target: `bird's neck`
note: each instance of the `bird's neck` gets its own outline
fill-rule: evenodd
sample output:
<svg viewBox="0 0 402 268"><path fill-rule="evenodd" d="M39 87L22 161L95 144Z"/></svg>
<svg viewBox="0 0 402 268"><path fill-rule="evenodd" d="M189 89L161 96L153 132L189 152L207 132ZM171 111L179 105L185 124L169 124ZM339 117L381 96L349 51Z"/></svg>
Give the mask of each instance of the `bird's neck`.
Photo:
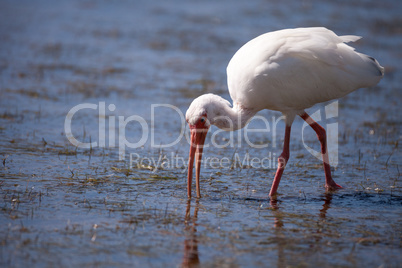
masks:
<svg viewBox="0 0 402 268"><path fill-rule="evenodd" d="M237 103L233 103L233 108L229 106L225 105L222 108L222 113L218 115L215 115L214 120L212 123L221 129L228 131L232 131L240 129L246 126L251 119L256 113L256 111L243 107Z"/></svg>

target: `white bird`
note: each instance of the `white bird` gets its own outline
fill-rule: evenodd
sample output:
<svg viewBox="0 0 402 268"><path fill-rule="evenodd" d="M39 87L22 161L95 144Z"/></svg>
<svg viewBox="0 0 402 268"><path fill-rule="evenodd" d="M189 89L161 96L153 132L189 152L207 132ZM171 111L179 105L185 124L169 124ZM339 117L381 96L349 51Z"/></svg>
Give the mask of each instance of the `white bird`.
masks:
<svg viewBox="0 0 402 268"><path fill-rule="evenodd" d="M332 180L327 150L325 129L313 120L304 110L315 104L339 98L344 96L359 88L375 86L384 75L384 69L374 58L357 52L345 43L356 41L362 37L352 35L338 36L333 32L323 27L287 29L267 33L259 36L243 45L234 55L227 66L227 79L229 92L233 102L233 106L226 100L219 96L212 94L206 94L194 99L186 113L186 119L191 129L191 143L188 170L188 197L191 198L191 188L194 158L196 157L196 183L197 197L201 197L200 192L199 178L203 147L209 127L213 125L225 130L231 131L243 128L258 111L268 109L282 112L285 117L286 126L283 151L278 160L278 166L269 196L275 196L286 164L289 158L289 145L291 126L297 114L315 130L320 142L325 174L325 184L327 191L342 188Z"/></svg>

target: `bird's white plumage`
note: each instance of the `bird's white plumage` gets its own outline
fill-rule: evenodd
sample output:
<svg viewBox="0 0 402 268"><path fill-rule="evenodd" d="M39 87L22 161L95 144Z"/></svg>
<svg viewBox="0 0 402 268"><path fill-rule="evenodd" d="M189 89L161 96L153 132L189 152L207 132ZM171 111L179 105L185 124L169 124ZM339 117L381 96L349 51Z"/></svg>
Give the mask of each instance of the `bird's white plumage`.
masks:
<svg viewBox="0 0 402 268"><path fill-rule="evenodd" d="M325 28L299 28L289 29L264 34L250 41L238 50L228 64L227 71L229 92L233 100L233 107L221 97L213 94L206 94L194 99L186 113L186 119L190 126L191 132L191 144L189 158L189 167L187 183L188 197L191 197L191 190L193 163L196 158L196 179L197 197L201 197L199 184L202 150L208 129L211 124L225 130L234 130L244 127L257 112L263 109L268 109L280 111L286 116L286 124L283 151L278 160L278 168L269 194L272 198L276 195L281 177L289 157L289 148L291 125L297 114L311 126L316 133L321 144L321 150L325 175L325 186L329 191L341 188L332 178L329 162L325 130L303 110L315 104L339 98L359 88L373 86L377 84L383 76L384 70L374 58L357 52L345 43L359 40L359 36L339 36Z"/></svg>
<svg viewBox="0 0 402 268"><path fill-rule="evenodd" d="M186 119L189 124L194 125L199 118L204 114L208 114L211 119L213 119L222 115L226 112L230 112L231 108L230 102L224 99L219 96L212 94L204 94L195 99L190 106L186 113ZM212 122L208 119L207 123L208 125Z"/></svg>
<svg viewBox="0 0 402 268"><path fill-rule="evenodd" d="M296 114L300 114L307 108L319 103L342 97L358 88L375 86L383 76L384 70L374 58L358 52L344 42L357 41L361 37L352 35L338 36L333 32L323 27L314 27L312 28L304 28L288 29L267 33L257 37L248 42L237 51L230 61L227 68L227 75L229 92L233 102L233 108L229 102L217 95L207 94L196 98L191 104L186 114L186 119L190 125L194 125L203 114L207 114L208 122L226 130L234 130L244 127L253 115L263 109L267 109L281 111L286 117L286 124L291 125Z"/></svg>
<svg viewBox="0 0 402 268"><path fill-rule="evenodd" d="M227 70L229 93L235 104L239 103L244 107L257 110L268 109L281 111L285 114L305 109L315 104L342 97L352 91L362 87L372 86L378 83L383 73L383 68L372 58L366 55L355 52L353 48L343 43L358 40L359 36L339 36L325 28L299 28L276 31L264 34L250 41L238 50L229 63Z"/></svg>

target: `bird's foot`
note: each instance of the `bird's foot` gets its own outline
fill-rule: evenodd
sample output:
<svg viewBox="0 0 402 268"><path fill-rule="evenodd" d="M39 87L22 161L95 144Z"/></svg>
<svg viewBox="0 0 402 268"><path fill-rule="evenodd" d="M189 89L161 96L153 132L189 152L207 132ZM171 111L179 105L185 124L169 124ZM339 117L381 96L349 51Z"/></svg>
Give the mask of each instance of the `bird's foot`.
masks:
<svg viewBox="0 0 402 268"><path fill-rule="evenodd" d="M326 190L329 191L334 191L340 189L344 188L343 187L339 185L332 180L331 182L327 182L325 186Z"/></svg>

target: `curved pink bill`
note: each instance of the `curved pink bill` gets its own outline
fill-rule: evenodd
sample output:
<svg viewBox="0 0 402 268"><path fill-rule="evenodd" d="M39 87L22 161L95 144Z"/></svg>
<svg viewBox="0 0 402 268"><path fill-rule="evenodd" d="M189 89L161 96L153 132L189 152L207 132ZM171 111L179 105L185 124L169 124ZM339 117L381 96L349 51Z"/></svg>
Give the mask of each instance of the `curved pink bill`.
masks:
<svg viewBox="0 0 402 268"><path fill-rule="evenodd" d="M200 128L190 127L191 131L191 143L189 156L188 169L188 188L187 186L188 194L188 198L191 198L191 187L192 183L193 169L194 160L196 157L196 185L197 197L199 198L201 197L200 190L199 179L203 149L204 144L205 140L208 130L208 128Z"/></svg>

